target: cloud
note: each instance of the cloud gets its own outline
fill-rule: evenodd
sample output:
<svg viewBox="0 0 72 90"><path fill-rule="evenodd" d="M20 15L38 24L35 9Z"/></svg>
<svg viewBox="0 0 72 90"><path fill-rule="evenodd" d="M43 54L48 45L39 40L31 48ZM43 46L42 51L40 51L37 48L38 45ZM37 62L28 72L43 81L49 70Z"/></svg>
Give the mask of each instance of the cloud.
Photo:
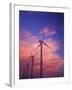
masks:
<svg viewBox="0 0 72 90"><path fill-rule="evenodd" d="M44 75L45 77L50 76L60 76L60 75L63 76L64 64L64 57L62 57L56 52L60 50L60 45L61 41L57 41L51 37L49 37L47 41L45 39L44 41L49 47L49 48L45 45L43 43L43 65ZM34 53L38 52L36 56L34 58L34 71L35 75L38 75L39 77L40 63L40 54L41 50L40 52L40 46L37 50L36 47L40 44L37 36L33 35L32 34L32 33L26 31L22 31L21 33L20 31L20 48L19 46L20 51L19 49L20 60L23 59L22 64L26 62L26 63L30 63L30 68L31 66L31 60L32 60L30 56L32 55L30 54L36 54ZM55 34L56 33L51 32L47 34L50 36L51 36ZM22 70L24 69L26 68L22 68ZM48 30L47 32L49 32ZM61 74L62 72L62 75Z"/></svg>
<svg viewBox="0 0 72 90"><path fill-rule="evenodd" d="M38 55L36 55L37 57L36 56L37 60L40 56L40 46L35 52L36 47L40 44L38 40L38 37L37 37L33 35L31 34L33 33L22 31L20 34L20 57L23 58L26 56L27 57L31 55L32 53L34 55L38 50ZM59 50L61 48L59 46L60 42L55 40L51 38L50 38L46 41L48 42L44 41L49 47L49 48L43 44L43 55L44 59L45 59L48 60L46 59L51 60L53 58L59 57L55 52Z"/></svg>
<svg viewBox="0 0 72 90"><path fill-rule="evenodd" d="M44 64L43 71L44 69L44 76L47 77L45 76L49 77L47 76L51 77L60 76L64 76L64 59L62 58L58 59L57 59L49 61L49 63L48 64Z"/></svg>
<svg viewBox="0 0 72 90"><path fill-rule="evenodd" d="M56 34L55 28L54 30L53 27L49 27L48 26L44 27L44 28L41 32L42 35L44 33L45 36L52 36Z"/></svg>
<svg viewBox="0 0 72 90"><path fill-rule="evenodd" d="M19 44L19 48L20 52L19 50L20 56L21 60L22 59L26 57L31 56L31 54L34 54L34 49L35 47L34 42L36 44L38 42L38 38L36 36L32 35L32 33L25 31L21 30L23 31L20 31Z"/></svg>

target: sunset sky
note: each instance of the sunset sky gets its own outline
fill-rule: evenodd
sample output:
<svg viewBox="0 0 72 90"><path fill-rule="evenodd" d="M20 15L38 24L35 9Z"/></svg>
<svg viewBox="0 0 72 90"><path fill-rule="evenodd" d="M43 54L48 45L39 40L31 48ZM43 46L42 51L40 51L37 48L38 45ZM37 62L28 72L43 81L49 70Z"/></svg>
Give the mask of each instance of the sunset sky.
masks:
<svg viewBox="0 0 72 90"><path fill-rule="evenodd" d="M43 73L44 77L62 77L64 74L64 13L47 12L27 11L19 11L19 53L20 69L20 79L26 78L25 75L26 71L29 71L28 74L30 78L31 71L30 73L31 63L31 54L35 55L36 51L37 53L37 54L34 58L34 72L33 70L34 77L39 77L40 60L40 46L37 50L36 48L40 43L39 44L39 40L43 40L43 36L44 37L44 41L49 47L49 48L43 44ZM28 64L29 68L27 66Z"/></svg>

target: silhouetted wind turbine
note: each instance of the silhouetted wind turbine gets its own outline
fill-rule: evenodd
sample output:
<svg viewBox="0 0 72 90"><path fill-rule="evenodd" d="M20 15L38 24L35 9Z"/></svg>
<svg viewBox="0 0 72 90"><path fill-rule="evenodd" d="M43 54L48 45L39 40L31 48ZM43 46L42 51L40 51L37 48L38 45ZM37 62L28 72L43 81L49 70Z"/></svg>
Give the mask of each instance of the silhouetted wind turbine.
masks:
<svg viewBox="0 0 72 90"><path fill-rule="evenodd" d="M29 76L29 63L27 63L27 79Z"/></svg>
<svg viewBox="0 0 72 90"><path fill-rule="evenodd" d="M34 55L31 55L32 64L31 65L31 79L33 76L33 71L34 59Z"/></svg>
<svg viewBox="0 0 72 90"><path fill-rule="evenodd" d="M40 78L44 77L43 76L43 56L42 58L43 54L42 56L43 52L43 44L49 48L49 47L44 41L44 32L43 35L43 40L39 40L39 44L40 43L37 47L36 50L40 47Z"/></svg>
<svg viewBox="0 0 72 90"><path fill-rule="evenodd" d="M31 66L31 78L33 78L33 72L34 62L34 58L37 54L39 52L37 52L33 55L32 53L31 56L32 63Z"/></svg>

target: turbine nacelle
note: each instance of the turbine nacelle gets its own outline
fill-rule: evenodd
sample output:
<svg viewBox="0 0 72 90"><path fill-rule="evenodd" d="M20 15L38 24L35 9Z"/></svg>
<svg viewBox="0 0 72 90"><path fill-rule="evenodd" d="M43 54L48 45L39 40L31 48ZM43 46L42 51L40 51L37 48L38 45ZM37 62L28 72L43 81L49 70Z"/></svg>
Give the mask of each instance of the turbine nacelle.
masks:
<svg viewBox="0 0 72 90"><path fill-rule="evenodd" d="M43 40L39 40L40 43L43 43Z"/></svg>

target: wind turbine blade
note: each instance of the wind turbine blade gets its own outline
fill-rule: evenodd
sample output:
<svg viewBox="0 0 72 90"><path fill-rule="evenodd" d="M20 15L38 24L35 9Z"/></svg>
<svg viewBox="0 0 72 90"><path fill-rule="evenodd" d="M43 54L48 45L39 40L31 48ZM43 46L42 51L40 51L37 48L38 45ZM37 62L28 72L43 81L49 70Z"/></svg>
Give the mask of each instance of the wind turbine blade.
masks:
<svg viewBox="0 0 72 90"><path fill-rule="evenodd" d="M43 41L44 39L44 31L43 33Z"/></svg>
<svg viewBox="0 0 72 90"><path fill-rule="evenodd" d="M48 46L46 47L51 48L44 42L43 42L45 46Z"/></svg>
<svg viewBox="0 0 72 90"><path fill-rule="evenodd" d="M47 38L45 42L48 42L48 40Z"/></svg>
<svg viewBox="0 0 72 90"><path fill-rule="evenodd" d="M36 56L37 55L39 51L38 51L33 55Z"/></svg>
<svg viewBox="0 0 72 90"><path fill-rule="evenodd" d="M40 43L35 49L35 51L40 47Z"/></svg>

